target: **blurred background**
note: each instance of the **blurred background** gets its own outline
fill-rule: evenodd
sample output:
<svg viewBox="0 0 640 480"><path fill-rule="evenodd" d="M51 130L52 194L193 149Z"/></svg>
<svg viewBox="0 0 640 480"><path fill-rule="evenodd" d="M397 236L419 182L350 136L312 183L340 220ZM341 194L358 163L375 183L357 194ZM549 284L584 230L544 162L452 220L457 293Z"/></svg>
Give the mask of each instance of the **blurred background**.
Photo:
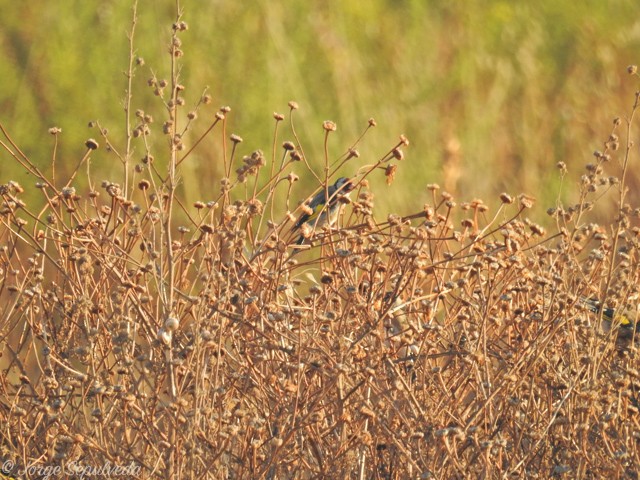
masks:
<svg viewBox="0 0 640 480"><path fill-rule="evenodd" d="M479 198L496 205L499 192L533 194L545 209L560 200L574 202L580 177L594 150L603 149L616 117L629 115L639 81L626 73L627 66L640 61L640 8L635 0L560 2L393 0L344 1L201 0L180 2L189 30L181 34L183 52L181 77L189 110L207 87L214 104L201 112L191 135L192 142L207 128L218 106L230 105L227 132L241 135L240 156L257 149L271 152L275 111L288 115L287 101L294 100L299 104L296 124L306 155L319 173L323 164L323 120L333 120L339 128L330 138L329 155L332 160L344 153L366 127L370 116L378 123L358 147L362 156L344 167L343 175L353 175L361 165L374 163L404 134L411 140L392 186L386 186L383 175L371 177L378 207L401 214L417 212L429 198L425 185L435 181L461 201ZM71 171L85 150L84 141L99 134L86 126L93 119L108 128L114 145L124 144L124 99L132 9L130 0L0 2L3 19L0 31L0 121L26 154L45 169L51 163L53 140L46 130L53 125L62 128L57 169ZM167 143L158 129L167 116L147 82L150 77L170 78L168 47L176 1L139 1L134 51L146 61L134 78L132 107L153 114L157 125L150 140ZM182 176L190 197L204 200L215 197L221 172L221 131L207 138L184 165ZM98 180L120 174L115 159L102 149L93 154L91 167ZM1 182L13 179L27 185L34 183L0 150ZM315 185L300 163L299 199ZM570 171L561 184L556 162L565 161ZM293 137L285 127L278 143ZM143 147L133 143L142 157Z"/></svg>

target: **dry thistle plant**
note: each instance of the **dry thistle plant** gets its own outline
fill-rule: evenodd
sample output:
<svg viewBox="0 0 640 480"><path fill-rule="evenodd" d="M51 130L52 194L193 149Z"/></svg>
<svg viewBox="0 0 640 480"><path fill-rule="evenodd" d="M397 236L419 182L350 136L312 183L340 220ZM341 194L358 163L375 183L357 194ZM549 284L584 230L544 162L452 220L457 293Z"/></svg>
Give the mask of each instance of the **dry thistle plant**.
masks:
<svg viewBox="0 0 640 480"><path fill-rule="evenodd" d="M377 220L367 177L383 172L391 182L409 142L403 137L371 164L362 165L357 148L363 134L334 161L330 155L336 124L323 124L325 152L323 172L315 173L295 132L295 102L289 103L289 141L280 138L286 116L274 113L275 131L271 154L243 149L243 138L226 134L229 107L219 108L208 126L201 126L210 97L204 93L190 112L186 107L189 90L180 80L181 39L188 27L178 14L170 38L171 76L166 80L152 76L148 82L165 110L161 126L143 110L134 111L133 77L144 64L134 56L134 17L125 104L127 134L122 148L97 121L98 140L87 140L85 154L68 180L46 174L22 152L3 127L3 150L38 180L25 188L11 181L1 185L0 236L0 372L1 452L5 473L25 472L33 477L55 468L70 474L75 468L130 467L129 475L139 478L374 478L546 477L565 474L578 478L637 476L639 429L635 332L623 339L614 317L605 330L605 308L588 308L582 299L598 297L606 308L621 308L637 295L638 265L638 207L625 204L625 173L634 159L631 136L637 98L620 139L621 119L581 180L582 193L576 205L551 208L557 226L552 233L527 217L535 203L531 197L503 194L493 211L482 199L459 203L435 184L426 187L427 203L404 214ZM337 224L309 233L310 250L293 257L294 223L305 207L292 189L301 174L315 176L320 192L348 170L356 187L350 198L341 198L343 215ZM217 133L223 138L222 172L216 197L187 205L180 196L181 169L205 137ZM89 157L117 158L123 170L116 181L97 182L87 169L86 192L74 185ZM588 223L588 212L607 194L617 195L619 211L609 226ZM42 205L33 208L20 198L33 187L40 190ZM365 134L376 124L369 119Z"/></svg>

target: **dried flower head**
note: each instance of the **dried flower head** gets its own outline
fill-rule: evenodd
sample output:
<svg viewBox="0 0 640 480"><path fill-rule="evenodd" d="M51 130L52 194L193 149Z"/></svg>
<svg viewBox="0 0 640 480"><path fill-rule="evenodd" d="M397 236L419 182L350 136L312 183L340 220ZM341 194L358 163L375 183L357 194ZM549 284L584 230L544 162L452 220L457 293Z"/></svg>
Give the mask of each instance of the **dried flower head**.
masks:
<svg viewBox="0 0 640 480"><path fill-rule="evenodd" d="M512 204L514 201L513 197L512 197L508 194L504 192L500 194L500 199L502 203L507 204Z"/></svg>
<svg viewBox="0 0 640 480"><path fill-rule="evenodd" d="M518 198L519 198L521 208L526 209L532 208L535 202L535 198L532 197L525 194L521 194Z"/></svg>
<svg viewBox="0 0 640 480"><path fill-rule="evenodd" d="M85 146L90 150L95 150L100 147L99 146L98 142L91 138L85 142Z"/></svg>
<svg viewBox="0 0 640 480"><path fill-rule="evenodd" d="M395 179L395 175L398 167L394 164L390 164L386 167L385 172L386 181L387 185L391 185L394 179Z"/></svg>
<svg viewBox="0 0 640 480"><path fill-rule="evenodd" d="M323 122L323 129L328 132L337 130L337 125L332 121L331 121L328 120Z"/></svg>

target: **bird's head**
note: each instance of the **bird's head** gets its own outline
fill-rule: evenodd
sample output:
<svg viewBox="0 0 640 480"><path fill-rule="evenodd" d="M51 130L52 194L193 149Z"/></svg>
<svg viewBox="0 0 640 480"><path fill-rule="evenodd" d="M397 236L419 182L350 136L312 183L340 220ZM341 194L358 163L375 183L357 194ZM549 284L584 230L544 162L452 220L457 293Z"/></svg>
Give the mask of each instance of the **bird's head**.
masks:
<svg viewBox="0 0 640 480"><path fill-rule="evenodd" d="M356 187L352 180L346 177L341 177L337 179L334 185L335 191L340 193L345 194L352 191Z"/></svg>

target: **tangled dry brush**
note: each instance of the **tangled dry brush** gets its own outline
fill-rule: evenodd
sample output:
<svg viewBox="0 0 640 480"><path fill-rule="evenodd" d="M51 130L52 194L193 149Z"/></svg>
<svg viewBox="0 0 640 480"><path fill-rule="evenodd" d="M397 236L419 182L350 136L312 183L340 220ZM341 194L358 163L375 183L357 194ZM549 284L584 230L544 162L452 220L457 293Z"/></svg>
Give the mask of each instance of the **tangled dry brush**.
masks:
<svg viewBox="0 0 640 480"><path fill-rule="evenodd" d="M204 94L194 112L183 112L185 88L175 73L167 81L153 77L148 81L165 107L166 121L159 127L145 111L132 114L122 152L98 123L98 141L88 140L86 154L69 177L61 181L32 162L3 130L4 158L13 158L38 180L33 185L3 184L0 217L0 416L0 437L3 465L18 469L51 467L135 465L137 478L545 478L553 475L586 478L638 477L639 453L637 350L633 338L621 339L618 328L602 329L602 313L588 310L579 299L599 296L608 307L622 308L638 295L639 249L638 209L626 203L625 171L634 159L630 133L637 102L628 119L615 121L613 131L581 179L581 196L574 206L555 206L548 217L537 214L531 197L503 195L490 207L480 200L461 203L432 184L418 194L428 202L401 215L377 218L367 177L385 173L391 182L395 168L418 168L403 156L409 141L403 137L375 162L363 162L353 144L334 162L327 157L316 184L325 186L348 171L357 189L342 199L342 214L336 226L309 233L306 251L294 254L292 224L303 209L295 183L298 175L314 175L294 131L295 102L287 115L275 115L274 150L243 155L242 138L225 134L229 108L221 108L198 135L197 111L206 109L211 98ZM186 204L180 171L204 138L218 131L223 139L222 167L213 198ZM123 169L116 182L98 182L82 173L90 158L118 158ZM609 225L590 224L590 213L612 195L618 206ZM184 22L175 22L170 57L178 62ZM334 123L324 122L324 143L333 150ZM526 215L546 217L545 229ZM292 141L281 139L285 125ZM199 138L186 146L190 134Z"/></svg>

